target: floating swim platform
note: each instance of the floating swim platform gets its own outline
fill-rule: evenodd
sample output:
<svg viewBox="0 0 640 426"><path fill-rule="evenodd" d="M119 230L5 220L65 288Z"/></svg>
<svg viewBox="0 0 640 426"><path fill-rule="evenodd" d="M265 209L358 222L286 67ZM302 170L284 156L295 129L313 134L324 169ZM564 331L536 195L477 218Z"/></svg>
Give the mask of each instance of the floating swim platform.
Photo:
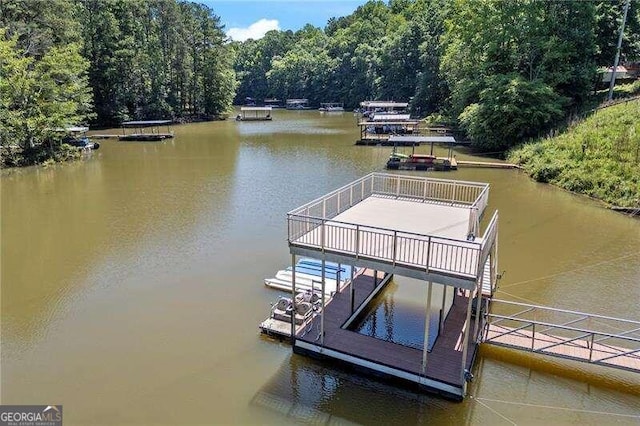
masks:
<svg viewBox="0 0 640 426"><path fill-rule="evenodd" d="M296 264L295 270L296 282L296 289L301 291L308 290L321 291L322 283L322 261L316 259L306 258L302 258ZM324 271L325 279L325 294L330 295L336 292L351 279L352 269L351 265L342 265L332 262L325 262L325 267ZM277 272L274 278L268 278L264 280L265 285L272 288L289 292L292 288L293 266ZM356 267L353 271L354 275L359 271Z"/></svg>

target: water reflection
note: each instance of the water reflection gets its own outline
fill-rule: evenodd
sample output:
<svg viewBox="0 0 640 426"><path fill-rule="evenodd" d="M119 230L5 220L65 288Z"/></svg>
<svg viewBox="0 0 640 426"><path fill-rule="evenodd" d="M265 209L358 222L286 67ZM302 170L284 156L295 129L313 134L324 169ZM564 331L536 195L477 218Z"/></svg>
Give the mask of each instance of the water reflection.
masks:
<svg viewBox="0 0 640 426"><path fill-rule="evenodd" d="M175 126L176 138L161 144L105 141L88 161L49 168L33 168L2 175L2 403L24 404L55 400L71 406L67 424L126 424L295 423L304 417L265 416L266 411L251 403L261 389L330 417L360 423L469 423L492 424L505 421L494 410L515 422L605 423L606 418L499 402L543 404L606 412L638 412L637 375L625 387L586 385L579 373L563 377L529 368L526 359L512 359L498 353L482 354L471 392L492 409L471 400L458 404L416 394L291 354L291 348L257 338L257 328L277 294L263 287L262 280L289 263L285 215L288 210L384 166L391 148L353 146L359 134L353 115L324 116L315 111L294 112L278 111L273 123L293 130L274 133L259 123L251 123L253 134L242 134L244 124L231 121ZM640 299L640 227L638 221L602 209L590 201L532 181L518 171L462 169L451 173L408 172L414 174L491 183L489 210L500 209L499 271L506 270L497 297L639 320L635 301ZM376 329L383 338L396 338L401 312L423 311L427 293L423 282L416 289L399 281L392 300L382 295ZM410 314L411 321L423 327L424 321ZM618 374L604 370L598 374L607 378ZM574 372L584 369L571 363Z"/></svg>
<svg viewBox="0 0 640 426"><path fill-rule="evenodd" d="M383 292L375 297L353 327L355 332L382 340L417 349L422 350L424 346L425 322L426 316L427 284L423 281L397 276L389 284ZM440 322L442 313L446 318L448 303L443 312L443 286L434 283L432 291L432 302L430 312L428 351L431 350L438 336ZM454 288L448 288L449 304L452 300Z"/></svg>
<svg viewBox="0 0 640 426"><path fill-rule="evenodd" d="M270 380L261 387L250 403L266 410L277 413L289 422L309 422L323 424L339 424L347 422L362 424L374 422L378 424L422 424L434 420L433 415L437 412L444 413L448 407L455 407L456 403L449 402L423 394L419 394L396 387L387 385L379 381L351 374L346 370L329 367L325 364L309 360L293 354L284 362Z"/></svg>
<svg viewBox="0 0 640 426"><path fill-rule="evenodd" d="M84 162L58 165L50 168L36 168L2 176L2 309L5 344L21 343L15 349L29 349L24 344L42 333L42 328L74 298L74 294L89 283L92 272L98 268L110 269L117 275L123 266L132 267L129 260L137 258L138 265L159 266L179 248L183 249L193 242L191 230L203 226L211 232L212 218L207 212L212 202L218 206L213 222L222 222L229 217L227 201L239 146L232 143L202 143L206 127L194 125L183 135L184 126L176 126L176 138L160 143L131 143L105 141L94 157ZM153 247L153 256L139 255L145 247ZM236 129L230 126L228 134L232 135Z"/></svg>

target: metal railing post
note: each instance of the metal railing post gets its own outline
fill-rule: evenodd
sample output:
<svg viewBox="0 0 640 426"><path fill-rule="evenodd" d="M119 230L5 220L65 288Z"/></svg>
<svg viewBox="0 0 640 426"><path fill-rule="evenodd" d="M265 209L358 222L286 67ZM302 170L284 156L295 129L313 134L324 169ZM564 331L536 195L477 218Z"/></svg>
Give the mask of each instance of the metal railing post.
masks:
<svg viewBox="0 0 640 426"><path fill-rule="evenodd" d="M394 230L394 234L393 239L394 239L393 244L393 252L392 263L395 268L396 264L397 246L397 232L398 231Z"/></svg>
<svg viewBox="0 0 640 426"><path fill-rule="evenodd" d="M455 199L456 191L457 186L455 182L453 184L453 188L451 196L451 204L454 204Z"/></svg>
<svg viewBox="0 0 640 426"><path fill-rule="evenodd" d="M355 256L357 260L359 257L359 253L360 237L359 232L360 234L359 225L356 225L356 232L355 251Z"/></svg>
<svg viewBox="0 0 640 426"><path fill-rule="evenodd" d="M595 334L594 332L591 336L590 343L590 349L589 358L589 362L592 362L593 350L594 344L594 340Z"/></svg>
<svg viewBox="0 0 640 426"><path fill-rule="evenodd" d="M323 218L321 225L321 249L324 254L325 251L325 221Z"/></svg>
<svg viewBox="0 0 640 426"><path fill-rule="evenodd" d="M427 274L429 273L430 261L431 241L431 236L429 236L427 240L427 249L426 262L425 266Z"/></svg>
<svg viewBox="0 0 640 426"><path fill-rule="evenodd" d="M535 327L536 323L532 323L532 339L531 350L534 351L535 349Z"/></svg>
<svg viewBox="0 0 640 426"><path fill-rule="evenodd" d="M396 177L396 199L399 198L400 190L400 176Z"/></svg>
<svg viewBox="0 0 640 426"><path fill-rule="evenodd" d="M292 254L291 260L292 264L292 303L293 311L292 309L291 328L291 342L292 346L295 346L296 329L295 324L295 309L296 275L296 255Z"/></svg>

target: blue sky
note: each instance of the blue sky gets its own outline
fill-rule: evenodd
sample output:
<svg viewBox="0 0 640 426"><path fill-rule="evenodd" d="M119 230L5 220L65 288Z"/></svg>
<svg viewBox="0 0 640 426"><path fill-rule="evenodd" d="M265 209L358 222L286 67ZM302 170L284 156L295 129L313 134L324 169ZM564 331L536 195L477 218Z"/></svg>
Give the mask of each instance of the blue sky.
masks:
<svg viewBox="0 0 640 426"><path fill-rule="evenodd" d="M228 35L234 39L241 41L247 38L261 38L265 32L273 29L286 30L298 30L308 23L318 27L324 28L329 18L349 15L360 5L364 4L367 0L230 0L199 0L213 9L214 13L220 17Z"/></svg>

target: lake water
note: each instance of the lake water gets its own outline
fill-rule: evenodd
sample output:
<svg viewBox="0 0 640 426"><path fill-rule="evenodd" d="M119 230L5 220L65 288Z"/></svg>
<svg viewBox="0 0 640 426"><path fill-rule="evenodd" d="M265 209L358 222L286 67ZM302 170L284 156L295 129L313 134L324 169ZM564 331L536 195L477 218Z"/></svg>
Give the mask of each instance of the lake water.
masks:
<svg viewBox="0 0 640 426"><path fill-rule="evenodd" d="M532 424L637 424L640 419L640 374L485 347L478 358L469 398L460 404L414 393L292 354L290 346L260 337L257 328L279 293L264 287L263 280L289 264L285 212L373 171L382 171L391 148L354 146L358 131L353 113L323 115L316 111L277 111L272 122L213 122L174 126L176 138L160 143L136 143L107 140L84 162L6 172L2 175L1 274L2 295L1 400L3 404L64 404L65 424L260 424L351 422L369 424ZM601 208L596 202L532 181L519 171L469 168L451 172L414 172L436 177L491 183L489 211L500 210L499 271L505 271L497 297L506 299L640 320L640 221ZM412 300L424 300L427 289L398 282L389 288L399 300L394 309L411 309Z"/></svg>

